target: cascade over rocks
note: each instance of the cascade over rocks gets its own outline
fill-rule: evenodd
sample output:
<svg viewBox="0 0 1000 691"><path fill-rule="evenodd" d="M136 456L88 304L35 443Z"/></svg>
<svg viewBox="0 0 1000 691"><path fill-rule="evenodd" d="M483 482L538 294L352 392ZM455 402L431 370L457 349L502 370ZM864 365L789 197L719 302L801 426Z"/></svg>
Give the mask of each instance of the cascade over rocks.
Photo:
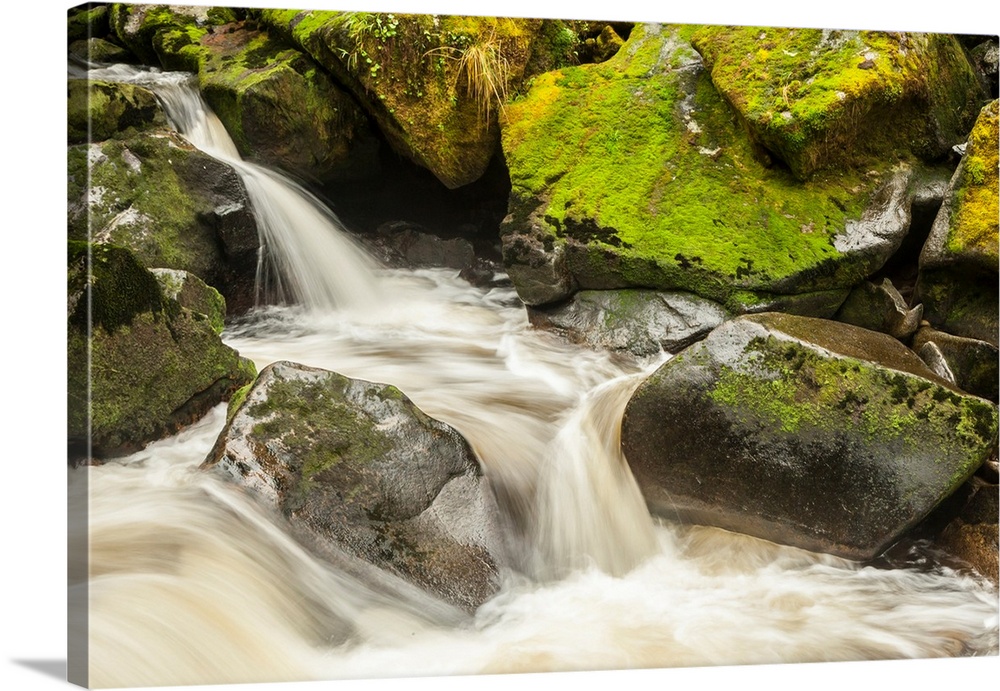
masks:
<svg viewBox="0 0 1000 691"><path fill-rule="evenodd" d="M465 439L452 428L425 415L396 387L343 377L337 373L288 362L277 362L263 369L253 386L242 392L236 406L231 405L230 420L203 467L214 468L287 516L292 523L364 560L391 571L470 612L498 590L497 571L503 555L498 511L492 491Z"/></svg>
<svg viewBox="0 0 1000 691"><path fill-rule="evenodd" d="M253 305L253 279L257 258L257 230L244 185L232 167L194 148L189 142L172 130L163 129L144 133L122 133L121 137L69 147L68 224L70 238L127 246L146 267L179 269L191 272L219 290L226 297L230 310L242 311Z"/></svg>
<svg viewBox="0 0 1000 691"><path fill-rule="evenodd" d="M68 344L68 417L71 461L86 457L88 428L92 438L92 457L98 459L134 452L147 443L176 433L182 426L192 423L255 377L255 366L221 341L211 317L188 309L163 292L154 274L142 267L129 250L112 245L69 241Z"/></svg>
<svg viewBox="0 0 1000 691"><path fill-rule="evenodd" d="M638 24L621 50L607 62L552 71L536 77L528 94L507 106L502 140L512 185L508 214L501 228L505 264L523 302L534 306L563 301L577 290L639 287L690 292L723 304L733 312L755 311L754 306L788 296L846 290L881 267L901 244L909 227L916 167L872 162L870 168L818 175L806 184L779 167L765 168L685 36L691 28ZM838 304L823 306L824 317L834 313Z"/></svg>
<svg viewBox="0 0 1000 691"><path fill-rule="evenodd" d="M964 139L984 96L975 73L955 36L945 34L717 26L700 27L692 36L692 43L704 59L715 85L732 106L755 140L766 152L783 161L799 179L808 179L820 170L867 164L872 158L893 158L907 151L929 162L939 158Z"/></svg>
<svg viewBox="0 0 1000 691"><path fill-rule="evenodd" d="M1000 209L998 202L998 101L994 100L983 108L970 135L964 156L950 183L947 195L939 211L920 257L917 293L924 306L924 318L940 330L998 345L998 267L1000 263L998 220Z"/></svg>
<svg viewBox="0 0 1000 691"><path fill-rule="evenodd" d="M772 313L735 318L663 365L639 387L626 407L622 425L622 449L652 512L667 518L716 526L782 543L859 560L875 558L974 473L997 444L997 408L986 400L962 394L934 375L912 351L887 335L836 322Z"/></svg>

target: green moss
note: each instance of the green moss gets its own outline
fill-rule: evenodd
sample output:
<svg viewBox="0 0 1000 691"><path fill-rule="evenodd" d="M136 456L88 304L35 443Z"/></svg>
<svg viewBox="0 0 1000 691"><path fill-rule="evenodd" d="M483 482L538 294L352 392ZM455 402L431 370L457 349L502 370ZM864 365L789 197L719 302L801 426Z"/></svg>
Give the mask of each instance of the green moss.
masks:
<svg viewBox="0 0 1000 691"><path fill-rule="evenodd" d="M880 368L852 358L828 358L800 344L768 337L755 339L744 349L745 364L738 367L723 367L716 384L708 394L712 400L733 410L735 414L759 421L786 434L804 434L807 429L847 429L861 432L867 439L884 443L898 442L910 450L920 448L930 438L947 439L964 449L973 450L997 435L997 411L987 402L957 394L929 381Z"/></svg>
<svg viewBox="0 0 1000 691"><path fill-rule="evenodd" d="M805 272L812 288L829 288L859 280L863 271L843 263L834 268L831 262L841 257L830 240L853 218L859 217L874 183L851 171L802 183L782 169L764 167L755 156L751 145L705 73L691 82L688 72L673 71L671 59L686 50L675 28L656 34L637 26L625 47L608 63L568 68L536 77L528 96L509 105L502 140L512 182L511 213L543 200L544 229L559 243L574 240L572 266L583 287L604 287L612 274L635 286L684 289L724 302L732 290L766 290L785 277Z"/></svg>
<svg viewBox="0 0 1000 691"><path fill-rule="evenodd" d="M953 207L951 213L947 249L954 254L973 253L983 255L986 264L995 268L1000 260L998 248L998 216L1000 212L998 170L998 102L994 100L982 110L969 137L966 152L957 183Z"/></svg>
<svg viewBox="0 0 1000 691"><path fill-rule="evenodd" d="M315 476L343 462L353 465L365 465L383 456L391 446L391 441L377 429L375 422L362 411L345 400L343 395L350 380L332 373L322 381L277 380L270 385L265 399L248 407L248 415L262 420L254 428L253 435L266 439L278 438L300 465L300 483L293 494L300 497L309 491Z"/></svg>
<svg viewBox="0 0 1000 691"><path fill-rule="evenodd" d="M130 325L137 315L146 312L159 314L169 307L154 276L140 264L127 249L111 245L101 245L72 240L68 241L68 293L81 295L69 316L69 324L85 333L91 328L101 328L109 334ZM86 294L89 290L89 304Z"/></svg>
<svg viewBox="0 0 1000 691"><path fill-rule="evenodd" d="M712 26L695 31L691 40L712 69L712 79L763 145L786 162L799 177L808 178L817 170L845 165L864 166L869 160L910 153L933 159L943 153L940 136L960 137L979 96L979 87L956 39L950 35Z"/></svg>
<svg viewBox="0 0 1000 691"><path fill-rule="evenodd" d="M250 382L241 387L234 392L231 397L227 407L227 421L231 421L238 409L242 406L246 399L247 395L253 386L253 381Z"/></svg>

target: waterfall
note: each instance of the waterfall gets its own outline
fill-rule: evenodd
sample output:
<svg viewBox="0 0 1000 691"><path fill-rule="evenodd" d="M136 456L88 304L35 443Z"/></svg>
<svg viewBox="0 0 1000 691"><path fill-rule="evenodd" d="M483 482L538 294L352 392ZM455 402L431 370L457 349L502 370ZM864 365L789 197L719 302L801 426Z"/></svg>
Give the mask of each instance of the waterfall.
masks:
<svg viewBox="0 0 1000 691"><path fill-rule="evenodd" d="M87 563L70 562L71 588L86 589L89 618L71 616L89 642L91 683L100 687L693 666L998 654L997 591L987 582L940 567L877 569L715 529L676 525L651 518L620 451L618 438L623 410L635 386L663 361L593 351L531 328L513 288L476 289L447 270L381 270L354 244L318 199L277 173L240 160L231 140L191 86L188 76L115 67L92 71L91 76L147 84L161 99L173 124L197 146L232 165L242 175L258 218L265 259L277 268L273 293L310 309L279 306L253 313L227 327L223 340L261 367L286 359L353 377L395 384L427 414L454 427L469 441L507 513L516 548L499 592L470 616L390 576L359 578L356 572L314 557L291 537L284 520L200 466L225 424L225 405L177 435L102 466L70 469L70 502L84 502L90 518Z"/></svg>
<svg viewBox="0 0 1000 691"><path fill-rule="evenodd" d="M348 308L367 309L381 303L380 286L376 276L377 264L347 233L333 212L304 187L276 171L242 160L233 141L218 118L203 100L190 74L178 72L161 72L147 68L117 65L89 70L89 78L132 83L147 87L157 95L172 126L197 148L232 166L245 184L258 227L260 246L257 276L257 305L268 303L297 303L316 311Z"/></svg>

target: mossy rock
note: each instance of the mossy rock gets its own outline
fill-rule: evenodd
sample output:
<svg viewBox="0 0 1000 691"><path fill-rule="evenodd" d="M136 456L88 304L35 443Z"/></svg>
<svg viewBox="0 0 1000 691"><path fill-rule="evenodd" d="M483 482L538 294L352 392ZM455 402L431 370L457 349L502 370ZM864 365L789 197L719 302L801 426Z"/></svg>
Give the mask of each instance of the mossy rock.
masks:
<svg viewBox="0 0 1000 691"><path fill-rule="evenodd" d="M69 8L67 15L67 37L69 43L95 37L99 38L107 36L110 32L109 9L107 4L87 3L87 4Z"/></svg>
<svg viewBox="0 0 1000 691"><path fill-rule="evenodd" d="M336 373L288 362L276 362L263 369L251 388L241 393L241 401L230 411L229 422L203 465L248 489L261 501L285 514L295 529L308 532L312 538L393 573L470 612L497 591L497 568L502 553L496 503L468 442L454 429L425 415L401 392L392 386L348 378Z"/></svg>
<svg viewBox="0 0 1000 691"><path fill-rule="evenodd" d="M997 402L1000 395L998 388L1000 381L1000 354L996 345L979 340L957 336L927 327L923 327L914 335L912 349L926 361L932 359L945 365L945 376L963 390L975 395ZM926 348L931 349L929 354Z"/></svg>
<svg viewBox="0 0 1000 691"><path fill-rule="evenodd" d="M206 318L216 333L221 334L225 325L226 307L225 300L219 292L190 272L173 269L154 268L150 270L155 277L165 298L177 302L180 306Z"/></svg>
<svg viewBox="0 0 1000 691"><path fill-rule="evenodd" d="M110 15L111 28L118 40L140 58L141 63L152 66L161 66L166 69L196 72L201 54L200 39L213 28L236 20L235 10L227 8L168 5L142 5L112 4Z"/></svg>
<svg viewBox="0 0 1000 691"><path fill-rule="evenodd" d="M155 277L125 248L70 240L68 258L68 432L72 461L82 458L103 459L135 451L147 443L176 432L197 419L255 376L253 364L222 343L209 319L164 296ZM88 431L92 446L87 449Z"/></svg>
<svg viewBox="0 0 1000 691"><path fill-rule="evenodd" d="M124 48L104 39L103 38L80 39L69 44L69 55L88 62L109 64L118 63L130 63L135 61L135 57L131 52Z"/></svg>
<svg viewBox="0 0 1000 691"><path fill-rule="evenodd" d="M203 35L198 69L200 86L206 99L220 118L244 158L288 171L298 177L327 183L370 178L378 172L378 143L371 131L366 117L351 96L337 86L315 62L303 53L239 22L228 26L227 30Z"/></svg>
<svg viewBox="0 0 1000 691"><path fill-rule="evenodd" d="M711 71L713 82L739 115L756 142L787 165L799 179L807 179L819 170L868 165L871 160L884 160L912 154L927 160L936 160L964 138L985 95L956 37L946 34L711 26L698 29L691 39Z"/></svg>
<svg viewBox="0 0 1000 691"><path fill-rule="evenodd" d="M716 526L789 545L859 560L874 559L960 486L975 472L997 445L997 407L987 400L966 395L932 373L914 353L892 337L837 322L773 313L735 318L665 363L639 387L626 407L622 425L622 449L652 511L666 518Z"/></svg>
<svg viewBox="0 0 1000 691"><path fill-rule="evenodd" d="M994 100L982 109L968 140L964 156L953 176L944 200L921 254L917 293L925 308L925 318L935 327L954 334L998 344L998 303L997 280L1000 257L998 226L1000 207L998 197L998 101Z"/></svg>
<svg viewBox="0 0 1000 691"><path fill-rule="evenodd" d="M361 12L262 10L260 20L272 30L294 42L345 84L375 121L395 151L430 171L449 189L473 182L483 174L498 145L498 116L507 94L518 90L541 20L508 18L386 14Z"/></svg>
<svg viewBox="0 0 1000 691"><path fill-rule="evenodd" d="M145 88L131 84L117 83L94 80L70 79L68 83L68 142L74 144L109 139L131 128L138 130L167 126L166 118L153 93Z"/></svg>
<svg viewBox="0 0 1000 691"><path fill-rule="evenodd" d="M247 297L241 295L240 275L253 270L256 261L257 231L246 190L233 168L197 150L171 130L155 130L69 148L68 225L70 238L127 246L146 267L188 270L219 290L234 304L247 307Z"/></svg>
<svg viewBox="0 0 1000 691"><path fill-rule="evenodd" d="M534 306L563 300L578 289L647 288L688 291L724 304L730 300L846 289L879 268L901 243L909 224L910 179L916 177L912 168L884 163L863 174L851 170L799 182L787 170L764 167L754 155L754 146L711 81L687 38L694 28L638 24L621 50L606 63L567 68L537 76L527 94L507 106L502 141L512 185L508 215L501 228L505 264L522 300Z"/></svg>

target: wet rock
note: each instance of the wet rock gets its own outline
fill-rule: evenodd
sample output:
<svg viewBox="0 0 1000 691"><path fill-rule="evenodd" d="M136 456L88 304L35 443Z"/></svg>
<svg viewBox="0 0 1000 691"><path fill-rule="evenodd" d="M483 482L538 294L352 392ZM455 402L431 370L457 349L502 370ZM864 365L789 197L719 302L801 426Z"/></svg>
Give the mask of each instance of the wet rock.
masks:
<svg viewBox="0 0 1000 691"><path fill-rule="evenodd" d="M996 402L998 398L998 381L1000 381L1000 354L996 345L982 341L956 336L924 326L915 335L912 347L925 361L935 358L939 355L952 379L959 388L970 393Z"/></svg>
<svg viewBox="0 0 1000 691"><path fill-rule="evenodd" d="M109 139L130 129L140 130L165 127L168 122L153 93L145 88L129 84L114 83L92 80L70 79L68 83L68 106L67 119L69 144L78 144L90 141L99 142Z"/></svg>
<svg viewBox="0 0 1000 691"><path fill-rule="evenodd" d="M150 269L159 284L165 298L176 302L182 307L207 319L215 332L220 334L223 330L226 313L225 300L218 291L204 283L201 279L189 272L173 269L155 269Z"/></svg>
<svg viewBox="0 0 1000 691"><path fill-rule="evenodd" d="M622 48L608 62L571 67L537 76L529 92L507 106L502 143L512 182L508 213L501 226L504 263L524 303L536 306L567 299L576 289L644 288L690 292L726 305L764 303L781 296L846 290L882 267L902 243L909 227L914 169L875 161L863 172L844 169L805 186L787 172L761 164L745 131L732 120L730 107L714 89L698 55L673 26L637 25Z"/></svg>
<svg viewBox="0 0 1000 691"><path fill-rule="evenodd" d="M76 40L68 46L70 55L87 62L111 64L116 63L131 63L135 61L135 57L126 49L101 38L95 38Z"/></svg>
<svg viewBox="0 0 1000 691"><path fill-rule="evenodd" d="M810 292L792 295L736 293L726 303L726 307L738 314L756 314L766 312L779 312L801 316L832 319L850 293L849 288L831 290Z"/></svg>
<svg viewBox="0 0 1000 691"><path fill-rule="evenodd" d="M68 337L68 411L71 460L101 459L132 452L149 442L174 434L184 425L192 423L256 375L252 364L222 342L208 317L184 307L164 293L154 275L140 265L129 250L111 245L70 241L69 248ZM88 430L92 438L92 449L86 449Z"/></svg>
<svg viewBox="0 0 1000 691"><path fill-rule="evenodd" d="M450 427L425 415L395 387L343 377L337 373L280 361L265 368L235 410L204 466L218 471L288 517L293 524L365 561L390 571L470 612L497 591L497 569L502 553L498 512L492 492L467 441Z"/></svg>
<svg viewBox="0 0 1000 691"><path fill-rule="evenodd" d="M181 269L192 273L219 290L226 299L230 310L240 311L253 305L253 281L258 243L256 224L244 185L232 167L194 148L177 133L162 129L69 148L68 225L70 238L126 246L148 267Z"/></svg>
<svg viewBox="0 0 1000 691"><path fill-rule="evenodd" d="M984 94L957 38L947 34L709 26L698 29L691 40L711 70L713 83L731 104L751 134L769 154L785 162L799 179L808 179L818 171L868 165L873 158L893 158L906 151L932 162L947 153L952 146L962 141L974 119Z"/></svg>
<svg viewBox="0 0 1000 691"><path fill-rule="evenodd" d="M557 331L573 342L585 344L590 347L629 352L640 356L651 355L663 351L675 353L706 335L730 316L727 311L716 303L686 293L633 290L613 291L580 291L567 303L555 307L529 308L529 319L535 327Z"/></svg>
<svg viewBox="0 0 1000 691"><path fill-rule="evenodd" d="M934 375L912 351L887 335L836 322L778 314L736 317L663 365L639 387L626 407L622 425L622 449L652 511L666 518L717 526L778 542L855 559L871 559L886 549L974 473L997 443L997 408L986 400L962 394Z"/></svg>
<svg viewBox="0 0 1000 691"><path fill-rule="evenodd" d="M205 98L224 124L241 154L246 159L281 169L297 177L326 184L368 179L379 173L378 144L365 115L352 97L342 89L306 54L242 23L236 23L201 37L198 71L200 86Z"/></svg>
<svg viewBox="0 0 1000 691"><path fill-rule="evenodd" d="M109 10L107 5L88 4L72 8L67 12L67 37L69 43L88 39L92 37L104 37L110 33Z"/></svg>
<svg viewBox="0 0 1000 691"><path fill-rule="evenodd" d="M461 270L472 268L476 258L472 244L464 238L444 239L428 232L419 225L405 222L387 222L377 228L375 241L382 257L391 266L412 268L443 267Z"/></svg>
<svg viewBox="0 0 1000 691"><path fill-rule="evenodd" d="M914 334L920 324L923 312L922 304L911 309L890 280L886 277L879 285L866 280L852 291L836 315L837 320L871 330L886 333L902 341L907 339Z"/></svg>
<svg viewBox="0 0 1000 691"><path fill-rule="evenodd" d="M963 561L976 572L997 584L1000 580L998 572L998 518L998 485L995 483L977 482L975 492L957 518L947 525L935 541L944 550Z"/></svg>
<svg viewBox="0 0 1000 691"><path fill-rule="evenodd" d="M919 274L916 292L925 309L924 316L935 328L957 335L998 344L998 232L998 180L997 176L998 102L994 100L982 110L970 135L966 152L950 183L948 193L935 220L920 257Z"/></svg>

